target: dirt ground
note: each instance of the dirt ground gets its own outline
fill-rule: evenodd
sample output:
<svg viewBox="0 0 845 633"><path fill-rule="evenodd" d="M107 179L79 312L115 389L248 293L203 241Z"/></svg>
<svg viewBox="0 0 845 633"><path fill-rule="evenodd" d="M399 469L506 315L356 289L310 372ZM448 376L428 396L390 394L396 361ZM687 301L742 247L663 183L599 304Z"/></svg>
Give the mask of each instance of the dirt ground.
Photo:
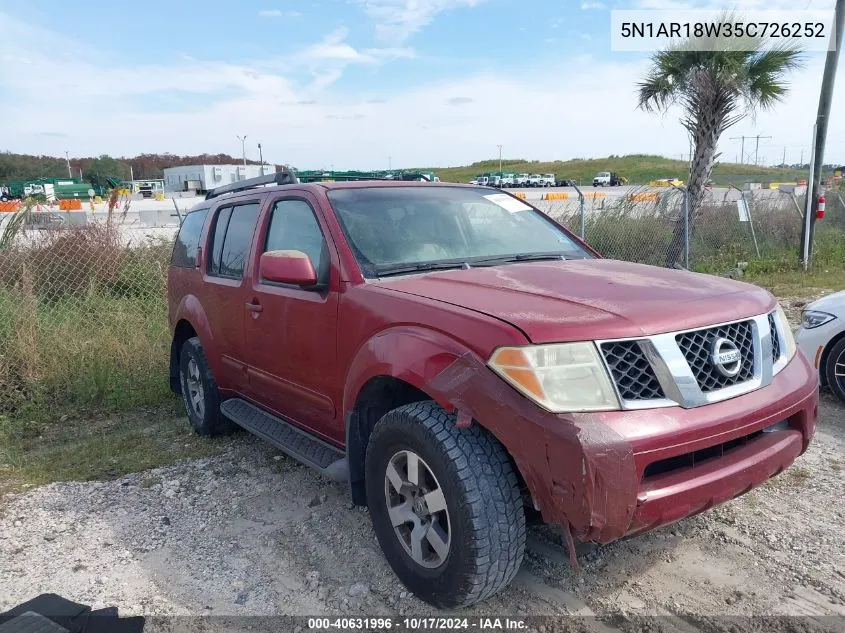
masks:
<svg viewBox="0 0 845 633"><path fill-rule="evenodd" d="M24 494L6 494L0 513L0 611L47 591L87 604L120 606L122 614L265 615L437 614L435 610L407 593L382 558L366 510L351 506L345 486L331 482L243 432L228 440L223 455L196 459L103 482L54 483ZM842 472L845 443L845 408L823 393L820 426L812 447L788 471L756 490L720 508L642 536L580 552L580 573L574 574L558 533L547 527L531 528L526 559L512 587L461 614L596 614L610 623L612 615L845 615L845 479ZM598 629L617 630L596 620ZM165 630L152 623L146 631Z"/></svg>

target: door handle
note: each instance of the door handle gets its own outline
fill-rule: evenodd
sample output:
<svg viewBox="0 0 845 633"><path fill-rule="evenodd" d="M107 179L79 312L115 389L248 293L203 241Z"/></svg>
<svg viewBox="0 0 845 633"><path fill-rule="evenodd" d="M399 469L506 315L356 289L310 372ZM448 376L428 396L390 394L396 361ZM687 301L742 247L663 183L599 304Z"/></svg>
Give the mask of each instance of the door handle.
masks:
<svg viewBox="0 0 845 633"><path fill-rule="evenodd" d="M255 313L259 313L263 311L263 306L257 302L249 302L245 304L248 311Z"/></svg>

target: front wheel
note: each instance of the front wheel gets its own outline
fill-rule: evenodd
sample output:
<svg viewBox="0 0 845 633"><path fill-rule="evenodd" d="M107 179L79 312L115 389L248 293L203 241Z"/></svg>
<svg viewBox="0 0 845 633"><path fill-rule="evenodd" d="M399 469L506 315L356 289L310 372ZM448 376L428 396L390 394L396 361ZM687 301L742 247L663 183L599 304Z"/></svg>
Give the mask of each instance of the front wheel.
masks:
<svg viewBox="0 0 845 633"><path fill-rule="evenodd" d="M401 581L419 598L438 607L466 606L485 599L507 586L517 572L522 561L525 544L525 519L519 483L509 456L501 444L477 424L468 429L457 429L455 417L430 400L400 407L389 412L374 427L366 452L366 479L367 499L375 533L388 562Z"/></svg>
<svg viewBox="0 0 845 633"><path fill-rule="evenodd" d="M827 356L827 360L824 369L826 382L832 392L841 402L845 403L845 338L842 338L833 346Z"/></svg>

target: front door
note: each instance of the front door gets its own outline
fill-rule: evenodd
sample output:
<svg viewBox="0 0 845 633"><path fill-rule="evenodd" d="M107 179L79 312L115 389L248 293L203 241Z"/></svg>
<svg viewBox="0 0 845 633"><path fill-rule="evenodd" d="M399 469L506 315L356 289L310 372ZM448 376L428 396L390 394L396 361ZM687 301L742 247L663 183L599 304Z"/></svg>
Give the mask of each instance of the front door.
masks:
<svg viewBox="0 0 845 633"><path fill-rule="evenodd" d="M252 277L247 297L246 338L248 353L249 392L261 403L294 422L331 439L342 440L342 427L335 423L338 373L337 366L337 323L339 278L335 254L326 239L312 199L305 193L271 200L257 236L257 256L250 266ZM310 258L320 281L316 288L305 288L262 280L259 272L260 254L275 250L299 250Z"/></svg>

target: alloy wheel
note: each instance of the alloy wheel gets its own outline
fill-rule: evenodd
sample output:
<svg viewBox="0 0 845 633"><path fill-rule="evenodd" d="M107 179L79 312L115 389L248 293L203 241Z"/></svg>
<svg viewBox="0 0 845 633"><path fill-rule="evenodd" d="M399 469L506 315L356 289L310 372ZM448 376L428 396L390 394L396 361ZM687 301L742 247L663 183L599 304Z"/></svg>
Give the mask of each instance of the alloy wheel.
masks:
<svg viewBox="0 0 845 633"><path fill-rule="evenodd" d="M388 514L395 533L406 552L417 564L430 569L437 568L447 560L451 543L451 530L450 519L443 490L428 464L415 451L403 450L392 455L386 467L384 489Z"/></svg>

